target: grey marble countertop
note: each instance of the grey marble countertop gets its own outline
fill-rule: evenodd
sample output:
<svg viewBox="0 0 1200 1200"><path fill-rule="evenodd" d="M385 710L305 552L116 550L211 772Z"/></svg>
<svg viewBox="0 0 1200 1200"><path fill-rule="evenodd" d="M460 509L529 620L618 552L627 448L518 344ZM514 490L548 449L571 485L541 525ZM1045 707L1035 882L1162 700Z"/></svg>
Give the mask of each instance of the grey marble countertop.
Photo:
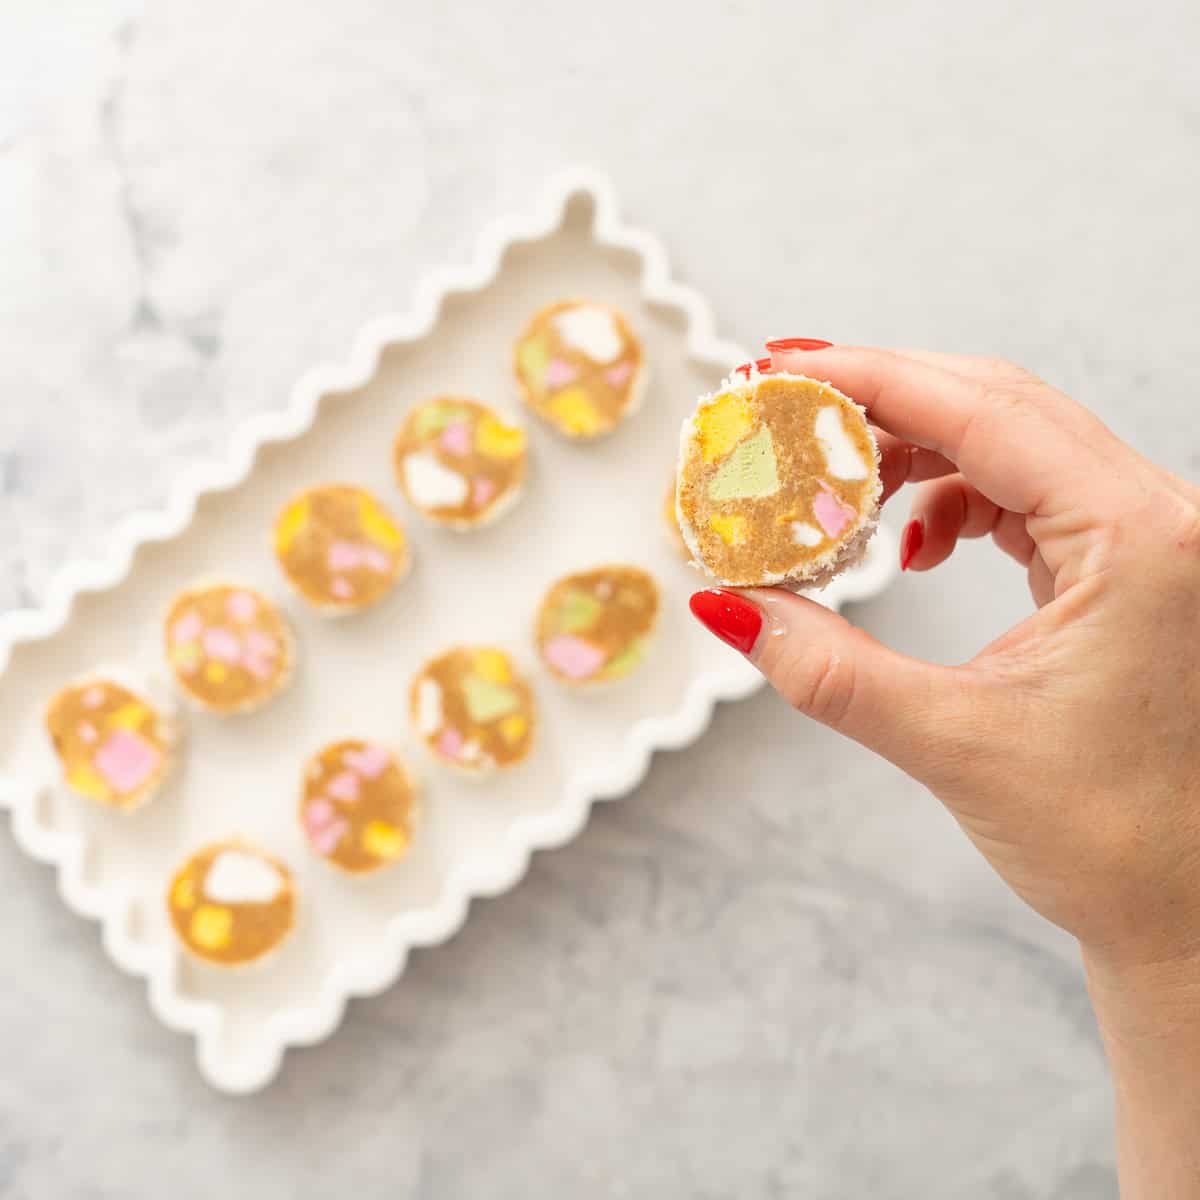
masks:
<svg viewBox="0 0 1200 1200"><path fill-rule="evenodd" d="M1003 353L1086 400L1139 449L1189 477L1200 469L1196 208L1200 187L1200 9L1188 0L1132 8L1112 0L980 4L837 2L382 3L0 1L0 608L37 603L55 565L94 546L122 513L157 502L180 465L221 449L242 417L281 405L298 370L341 355L364 318L403 306L423 269L461 254L486 218L526 202L552 168L583 160L609 170L633 219L664 234L680 274L712 297L725 332L747 344L776 333ZM702 745L660 758L635 796L600 809L578 842L540 857L515 892L477 906L460 937L414 957L400 986L352 1009L333 1041L292 1055L273 1090L242 1102L211 1094L193 1070L190 1045L156 1024L140 989L105 960L93 929L60 906L51 877L0 836L6 902L0 908L0 1196L5 1200L324 1195L401 1198L660 1197L1089 1198L1115 1195L1108 1084L1073 945L1022 908L990 874L935 802L895 770L762 696L721 711ZM944 661L966 657L1029 606L1018 571L974 545L933 576L906 579L856 618L900 648Z"/></svg>

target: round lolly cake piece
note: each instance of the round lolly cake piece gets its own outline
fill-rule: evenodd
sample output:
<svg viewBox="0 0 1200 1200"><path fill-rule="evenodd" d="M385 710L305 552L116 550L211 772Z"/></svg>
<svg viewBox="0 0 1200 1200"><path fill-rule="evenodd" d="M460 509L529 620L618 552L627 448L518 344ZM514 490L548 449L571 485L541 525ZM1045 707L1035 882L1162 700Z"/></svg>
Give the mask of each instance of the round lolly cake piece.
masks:
<svg viewBox="0 0 1200 1200"><path fill-rule="evenodd" d="M299 816L310 847L323 858L349 874L365 874L399 860L408 852L417 811L416 789L404 767L390 751L377 744L351 738L327 745L311 758L305 771Z"/></svg>
<svg viewBox="0 0 1200 1200"><path fill-rule="evenodd" d="M877 449L862 408L828 384L792 374L761 374L754 368L743 378L735 374L714 394L704 398L683 425L677 480L677 511L681 533L695 560L720 583L735 586L818 587L859 559L876 524L881 491Z"/></svg>
<svg viewBox="0 0 1200 1200"><path fill-rule="evenodd" d="M287 623L278 608L256 590L235 584L217 583L197 585L181 592L170 605L164 627L167 656L178 684L188 697L202 707L222 714L256 709L277 694L290 679L293 662L293 642Z"/></svg>
<svg viewBox="0 0 1200 1200"><path fill-rule="evenodd" d="M313 606L328 613L346 613L366 608L382 598L409 569L410 558L403 530L377 498L364 488L343 484L325 484L304 490L280 511L274 526L274 552L291 585Z"/></svg>
<svg viewBox="0 0 1200 1200"><path fill-rule="evenodd" d="M394 443L394 462L399 485L410 503L427 519L461 531L485 525L499 518L515 504L522 488L527 466L526 434L520 427L506 422L496 411L470 398L442 397L419 404L409 412Z"/></svg>
<svg viewBox="0 0 1200 1200"><path fill-rule="evenodd" d="M483 774L495 769L512 767L526 758L532 748L536 716L533 693L527 681L516 671L510 657L502 650L489 646L457 646L428 661L413 681L410 698L411 715L418 732L439 760L470 774Z"/></svg>
<svg viewBox="0 0 1200 1200"><path fill-rule="evenodd" d="M531 408L561 433L572 438L586 439L608 433L640 406L644 395L645 369L643 347L620 312L603 304L579 300L555 303L536 312L515 346L515 371L523 396Z"/></svg>
<svg viewBox="0 0 1200 1200"><path fill-rule="evenodd" d="M170 769L174 732L171 722L148 700L112 678L96 675L75 682L61 689L48 704L45 715L45 728L60 762L65 782L74 792L113 808L131 811L144 805L156 793Z"/></svg>
<svg viewBox="0 0 1200 1200"><path fill-rule="evenodd" d="M540 655L551 672L561 681L580 687L620 679L640 664L655 626L660 605L659 590L652 576L637 566L620 564L604 566L567 575L552 585L540 605L536 623L536 641Z"/></svg>
<svg viewBox="0 0 1200 1200"><path fill-rule="evenodd" d="M190 856L177 871L168 890L167 907L172 926L184 947L200 960L224 967L236 967L260 960L280 945L295 925L296 894L292 873L283 863L255 847L237 840L209 845Z"/></svg>

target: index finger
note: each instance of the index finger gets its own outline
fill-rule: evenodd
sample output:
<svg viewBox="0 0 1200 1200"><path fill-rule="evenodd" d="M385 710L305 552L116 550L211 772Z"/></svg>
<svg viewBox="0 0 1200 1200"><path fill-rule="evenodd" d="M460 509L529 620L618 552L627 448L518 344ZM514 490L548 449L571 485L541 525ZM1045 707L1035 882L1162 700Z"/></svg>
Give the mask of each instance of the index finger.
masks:
<svg viewBox="0 0 1200 1200"><path fill-rule="evenodd" d="M878 349L840 346L813 350L779 350L772 353L772 367L829 382L867 409L872 421L898 437L948 457L981 492L1001 507L1024 513L1040 512L1093 462L1096 454L1073 432L1068 434L1065 417L1055 412L1056 405L1070 406L1071 402L1043 384L1037 392L1018 386L990 386L980 378L968 378L935 365Z"/></svg>

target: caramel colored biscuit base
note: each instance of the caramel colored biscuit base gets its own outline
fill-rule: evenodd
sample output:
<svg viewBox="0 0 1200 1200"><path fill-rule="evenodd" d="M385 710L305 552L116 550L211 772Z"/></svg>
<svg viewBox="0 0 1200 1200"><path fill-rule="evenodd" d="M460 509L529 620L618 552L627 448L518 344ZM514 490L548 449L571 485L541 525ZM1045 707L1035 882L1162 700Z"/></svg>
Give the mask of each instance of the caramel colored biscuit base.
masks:
<svg viewBox="0 0 1200 1200"><path fill-rule="evenodd" d="M644 362L642 345L619 312L607 306L585 301L564 301L541 309L532 319L515 346L515 373L527 404L562 433L575 439L601 435L614 429L637 402Z"/></svg>
<svg viewBox="0 0 1200 1200"><path fill-rule="evenodd" d="M291 635L279 610L262 595L248 588L221 584L188 589L174 599L165 622L166 653L178 683L190 697L211 710L228 713L258 707L282 688L291 674Z"/></svg>
<svg viewBox="0 0 1200 1200"><path fill-rule="evenodd" d="M659 607L659 591L652 577L640 568L615 564L569 575L554 583L542 602L537 618L536 639L540 654L553 675L576 686L617 679L629 674L642 660L646 643L654 628Z"/></svg>
<svg viewBox="0 0 1200 1200"><path fill-rule="evenodd" d="M221 966L234 967L254 962L275 949L295 926L296 896L292 874L284 864L252 846L234 841L207 846L187 860L172 879L167 898L168 913L173 927L184 946L199 959Z"/></svg>
<svg viewBox="0 0 1200 1200"><path fill-rule="evenodd" d="M403 767L386 748L361 740L343 740L324 747L310 762L306 770L299 816L312 850L346 872L361 875L401 859L407 853L412 837L416 806L414 787Z"/></svg>
<svg viewBox="0 0 1200 1200"><path fill-rule="evenodd" d="M861 410L831 386L797 376L771 375L733 384L701 404L683 428L677 504L685 539L703 567L720 581L737 586L752 586L817 577L844 562L846 551L874 521L880 493L876 448Z"/></svg>
<svg viewBox="0 0 1200 1200"><path fill-rule="evenodd" d="M46 711L45 726L62 767L65 782L78 794L115 808L132 810L149 799L161 782L169 767L171 737L169 724L148 701L110 679L93 678L66 687L53 698Z"/></svg>
<svg viewBox="0 0 1200 1200"><path fill-rule="evenodd" d="M428 662L413 682L410 700L414 724L433 752L441 759L467 771L481 771L512 766L526 758L532 746L535 724L535 706L532 691L527 682L516 672L508 655L497 648L481 646L455 648Z"/></svg>
<svg viewBox="0 0 1200 1200"><path fill-rule="evenodd" d="M394 443L394 460L398 483L410 503L427 517L437 522L463 528L486 523L501 513L515 498L524 480L527 456L525 431L504 421L491 408L468 398L443 397L420 404L410 411Z"/></svg>
<svg viewBox="0 0 1200 1200"><path fill-rule="evenodd" d="M368 607L384 596L408 567L408 548L403 530L377 499L363 488L340 484L328 484L306 490L288 503L278 515L274 529L274 551L290 582L306 600L318 608L352 610Z"/></svg>

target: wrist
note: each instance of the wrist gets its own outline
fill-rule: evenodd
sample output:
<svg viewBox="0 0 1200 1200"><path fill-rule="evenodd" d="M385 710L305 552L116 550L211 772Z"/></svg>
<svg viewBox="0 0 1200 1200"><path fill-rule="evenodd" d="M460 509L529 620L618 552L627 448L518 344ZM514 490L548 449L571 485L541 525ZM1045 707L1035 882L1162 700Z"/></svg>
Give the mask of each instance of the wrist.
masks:
<svg viewBox="0 0 1200 1200"><path fill-rule="evenodd" d="M1102 1034L1117 1040L1123 1045L1174 1039L1193 1032L1200 1039L1200 954L1190 954L1158 961L1114 961L1104 954L1081 947L1088 988Z"/></svg>
<svg viewBox="0 0 1200 1200"><path fill-rule="evenodd" d="M1200 1145L1194 1136L1200 1122L1200 1010L1200 959L1189 957L1160 962L1117 965L1084 949L1083 954L1089 989L1113 1079L1119 1167L1123 1195L1138 1200L1169 1196L1200 1197Z"/></svg>

